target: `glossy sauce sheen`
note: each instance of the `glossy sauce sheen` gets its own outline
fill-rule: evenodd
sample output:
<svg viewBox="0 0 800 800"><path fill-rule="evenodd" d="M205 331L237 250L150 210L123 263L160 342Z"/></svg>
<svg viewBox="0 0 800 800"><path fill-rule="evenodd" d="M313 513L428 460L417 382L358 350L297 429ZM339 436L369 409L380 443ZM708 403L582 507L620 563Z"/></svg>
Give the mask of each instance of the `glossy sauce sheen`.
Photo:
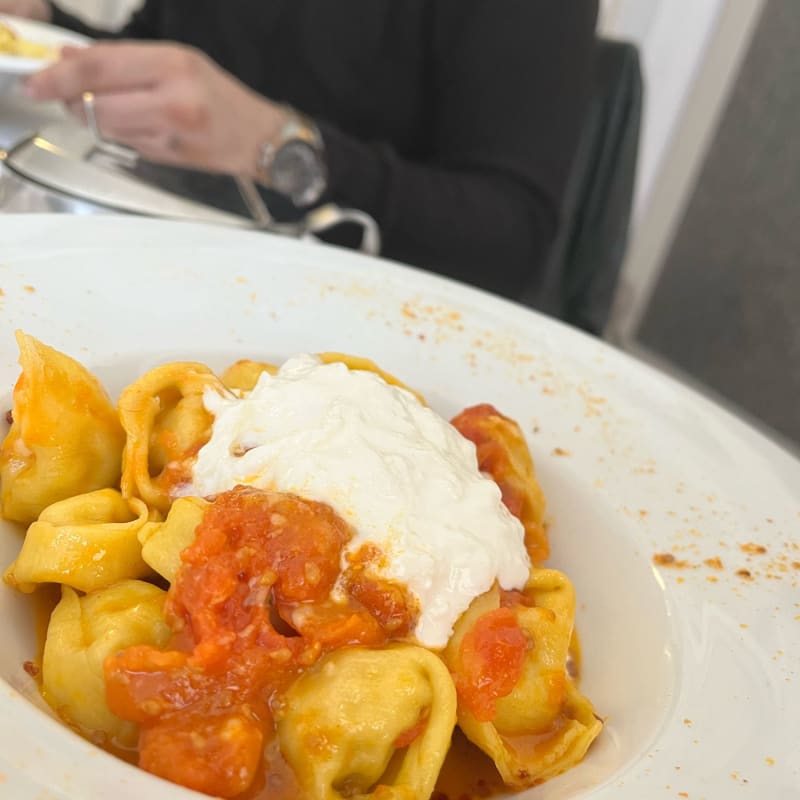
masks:
<svg viewBox="0 0 800 800"><path fill-rule="evenodd" d="M495 796L507 791L491 759L466 739L460 730L456 729L436 787L436 791L431 800L473 800ZM294 774L283 758L276 739L271 739L265 749L265 779L255 781L252 787L240 796L240 800L302 800L302 791ZM33 595L37 631L40 644L36 665L41 664L41 653L51 612L59 600L60 592L57 586L46 585ZM579 683L582 659L580 643L577 632L573 632L567 669L575 682ZM123 751L110 748L107 742L98 743L120 758L131 763L137 763L138 755L135 751ZM549 731L547 736L520 741L520 745L536 746L549 736Z"/></svg>
<svg viewBox="0 0 800 800"><path fill-rule="evenodd" d="M223 797L250 795L277 778L263 770L262 753L274 740L273 708L296 676L331 649L356 644L379 646L412 627L415 607L398 586L369 579L355 565L345 573L345 586L353 587L343 600L330 598L339 573L341 553L352 531L328 506L301 498L240 487L217 498L198 527L195 543L182 553L183 564L169 597L165 614L174 632L172 646L163 652L148 646L133 647L107 659L105 670L109 705L118 716L141 724L140 765L149 771L190 788Z"/></svg>

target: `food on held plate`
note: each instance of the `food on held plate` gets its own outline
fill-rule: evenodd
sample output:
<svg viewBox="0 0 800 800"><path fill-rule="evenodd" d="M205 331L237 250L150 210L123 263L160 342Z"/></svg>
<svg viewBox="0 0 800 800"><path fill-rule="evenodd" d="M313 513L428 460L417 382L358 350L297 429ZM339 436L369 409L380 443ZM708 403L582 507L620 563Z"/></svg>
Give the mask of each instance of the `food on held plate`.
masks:
<svg viewBox="0 0 800 800"><path fill-rule="evenodd" d="M58 54L57 48L27 40L21 37L8 25L0 20L0 54L32 59L55 59Z"/></svg>

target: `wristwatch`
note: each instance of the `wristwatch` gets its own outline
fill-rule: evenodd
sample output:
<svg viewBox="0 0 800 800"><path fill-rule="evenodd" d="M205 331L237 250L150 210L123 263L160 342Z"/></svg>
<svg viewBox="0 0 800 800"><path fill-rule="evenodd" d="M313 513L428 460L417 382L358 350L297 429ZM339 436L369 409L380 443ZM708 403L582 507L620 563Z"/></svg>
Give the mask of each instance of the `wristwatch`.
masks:
<svg viewBox="0 0 800 800"><path fill-rule="evenodd" d="M257 180L266 187L288 196L296 206L308 206L318 201L327 187L327 173L323 140L319 130L313 121L293 109L287 109L287 119L275 135L260 146L257 167Z"/></svg>

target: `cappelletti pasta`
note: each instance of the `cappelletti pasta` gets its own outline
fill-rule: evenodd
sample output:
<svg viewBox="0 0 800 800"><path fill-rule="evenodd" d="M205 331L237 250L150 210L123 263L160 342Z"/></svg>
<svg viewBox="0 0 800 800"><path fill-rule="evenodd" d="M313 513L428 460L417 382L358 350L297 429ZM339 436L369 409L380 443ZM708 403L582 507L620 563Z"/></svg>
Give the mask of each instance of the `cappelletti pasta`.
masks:
<svg viewBox="0 0 800 800"><path fill-rule="evenodd" d="M504 503L521 521L525 529L525 543L532 562L538 565L549 557L549 545L544 527L545 501L543 493L536 479L534 465L522 432L516 422L504 416L489 404L482 404L465 410L452 420L452 424L464 436L475 444L479 467L491 475L501 489Z"/></svg>
<svg viewBox="0 0 800 800"><path fill-rule="evenodd" d="M129 749L144 770L212 796L312 800L428 800L433 794L455 800L474 796L468 768L456 793L439 785L458 727L474 749L468 760L488 759L496 768L496 790L516 791L542 782L580 763L603 726L568 666L574 640L575 592L566 574L542 565L550 552L544 522L545 500L520 426L488 404L466 409L449 424L427 407L422 397L367 359L336 353L297 357L278 367L266 361L240 360L218 375L201 362L172 362L134 379L114 407L97 379L71 358L19 333L22 373L14 392L13 422L0 451L2 516L28 525L20 553L4 574L7 584L29 594L45 583L61 584L61 598L50 618L41 666L43 697L67 724L114 753Z"/></svg>
<svg viewBox="0 0 800 800"><path fill-rule="evenodd" d="M30 592L41 583L60 583L85 592L106 588L125 578L142 578L148 576L150 569L143 559L139 535L153 515L142 501L132 498L126 501L117 490L104 489L57 502L43 510L38 519L29 526L20 554L6 574L6 580L21 591Z"/></svg>
<svg viewBox="0 0 800 800"><path fill-rule="evenodd" d="M152 584L134 580L121 580L110 587L80 596L66 584L62 590L62 598L52 613L44 650L42 668L44 697L50 705L69 723L91 738L117 748L133 747L138 734L135 724L113 715L107 704L103 666L106 658L118 650L137 644L166 645L172 632L162 616L166 593Z"/></svg>
<svg viewBox="0 0 800 800"><path fill-rule="evenodd" d="M175 499L164 522L153 522L142 526L137 533L141 559L158 574L167 580L170 584L174 583L181 564L181 553L194 542L196 529L202 520L209 503L200 498L189 497Z"/></svg>
<svg viewBox="0 0 800 800"><path fill-rule="evenodd" d="M449 672L438 657L426 649L408 645L394 645L384 649L342 648L332 652L294 682L278 718L277 731L282 750L308 796L314 800L335 800L357 797L428 797L432 792L449 746L456 719L456 695ZM373 792L395 758L391 791ZM336 747L320 749L319 741L336 741Z"/></svg>
<svg viewBox="0 0 800 800"><path fill-rule="evenodd" d="M171 490L186 479L190 460L209 438L212 418L203 406L202 397L207 388L222 393L226 387L204 364L178 362L155 368L126 388L119 399L119 416L127 437L123 457L122 492L127 497L141 497L149 506L166 513L171 504Z"/></svg>
<svg viewBox="0 0 800 800"><path fill-rule="evenodd" d="M4 518L28 524L34 521L45 508L55 502L97 489L118 485L125 436L116 411L103 387L84 367L74 360L19 331L17 338L20 354L21 374L14 388L11 429L0 447L0 510Z"/></svg>
<svg viewBox="0 0 800 800"><path fill-rule="evenodd" d="M532 774L540 781L553 777L578 763L600 731L601 723L595 716L591 704L577 689L566 668L573 628L575 599L573 588L566 576L555 570L533 568L529 580L522 593L505 596L497 588L478 598L459 621L443 657L450 668L459 691L459 725L468 738L491 757L507 785L518 788L530 785ZM492 669L500 671L503 691L496 698L478 690ZM486 659L486 638L504 643Z"/></svg>

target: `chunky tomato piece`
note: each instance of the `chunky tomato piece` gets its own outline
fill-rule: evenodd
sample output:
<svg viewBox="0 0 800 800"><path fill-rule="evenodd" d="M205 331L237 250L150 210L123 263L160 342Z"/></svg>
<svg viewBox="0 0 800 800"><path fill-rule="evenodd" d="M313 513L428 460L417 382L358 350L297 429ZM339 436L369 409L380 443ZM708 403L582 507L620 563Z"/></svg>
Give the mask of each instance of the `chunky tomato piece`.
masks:
<svg viewBox="0 0 800 800"><path fill-rule="evenodd" d="M263 772L261 765L263 747L275 732L269 703L301 672L328 650L346 644L383 644L388 640L380 618L352 597L335 603L330 594L340 573L342 551L352 532L329 506L293 496L238 487L217 497L197 529L195 541L182 555L183 564L168 595L166 614L174 632L171 650L164 652L142 645L107 658L105 669L108 702L116 715L140 723L140 763L143 768L181 784L215 796L234 797L251 788Z"/></svg>
<svg viewBox="0 0 800 800"><path fill-rule="evenodd" d="M154 721L165 713L179 709L199 698L204 690L196 685L196 679L204 677L198 673L193 674L186 669L189 654L177 651L162 652L148 645L138 645L109 656L105 663L106 693L109 705L117 716L137 723L144 724Z"/></svg>
<svg viewBox="0 0 800 800"><path fill-rule="evenodd" d="M419 617L419 604L415 597L409 593L406 587L386 579L375 577L376 573L387 566L387 560L382 550L374 544L363 544L355 553L349 553L347 557L348 565L343 575L343 583L350 598L369 613L379 624L382 630L391 638L403 638L408 636L414 628Z"/></svg>
<svg viewBox="0 0 800 800"><path fill-rule="evenodd" d="M318 647L320 653L346 646L358 644L378 646L387 642L387 634L378 621L368 610L345 597L339 600L329 599L325 602L308 605L281 606L281 615L290 620L305 642Z"/></svg>
<svg viewBox="0 0 800 800"><path fill-rule="evenodd" d="M207 512L198 530L195 543L182 554L184 564L170 598L170 611L190 625L198 643L220 637L221 648L228 649L231 632L255 640L262 629L271 630L269 603L318 601L327 598L339 574L342 548L351 536L350 530L329 506L295 497L240 487L220 496Z"/></svg>
<svg viewBox="0 0 800 800"><path fill-rule="evenodd" d="M140 767L183 786L220 797L231 798L247 790L254 783L261 760L264 744L263 724L248 707L213 715L183 715L162 725L144 728L140 742L141 754Z"/></svg>
<svg viewBox="0 0 800 800"><path fill-rule="evenodd" d="M369 578L363 575L355 575L347 583L349 595L361 603L380 624L383 630L394 637L400 638L408 636L412 630L418 617L418 610L406 591L401 587L393 583Z"/></svg>
<svg viewBox="0 0 800 800"><path fill-rule="evenodd" d="M529 647L528 638L519 626L512 610L505 606L482 615L465 635L459 649L459 665L454 677L459 699L478 721L489 722L496 716L496 700L509 695L521 677L526 653Z"/></svg>

